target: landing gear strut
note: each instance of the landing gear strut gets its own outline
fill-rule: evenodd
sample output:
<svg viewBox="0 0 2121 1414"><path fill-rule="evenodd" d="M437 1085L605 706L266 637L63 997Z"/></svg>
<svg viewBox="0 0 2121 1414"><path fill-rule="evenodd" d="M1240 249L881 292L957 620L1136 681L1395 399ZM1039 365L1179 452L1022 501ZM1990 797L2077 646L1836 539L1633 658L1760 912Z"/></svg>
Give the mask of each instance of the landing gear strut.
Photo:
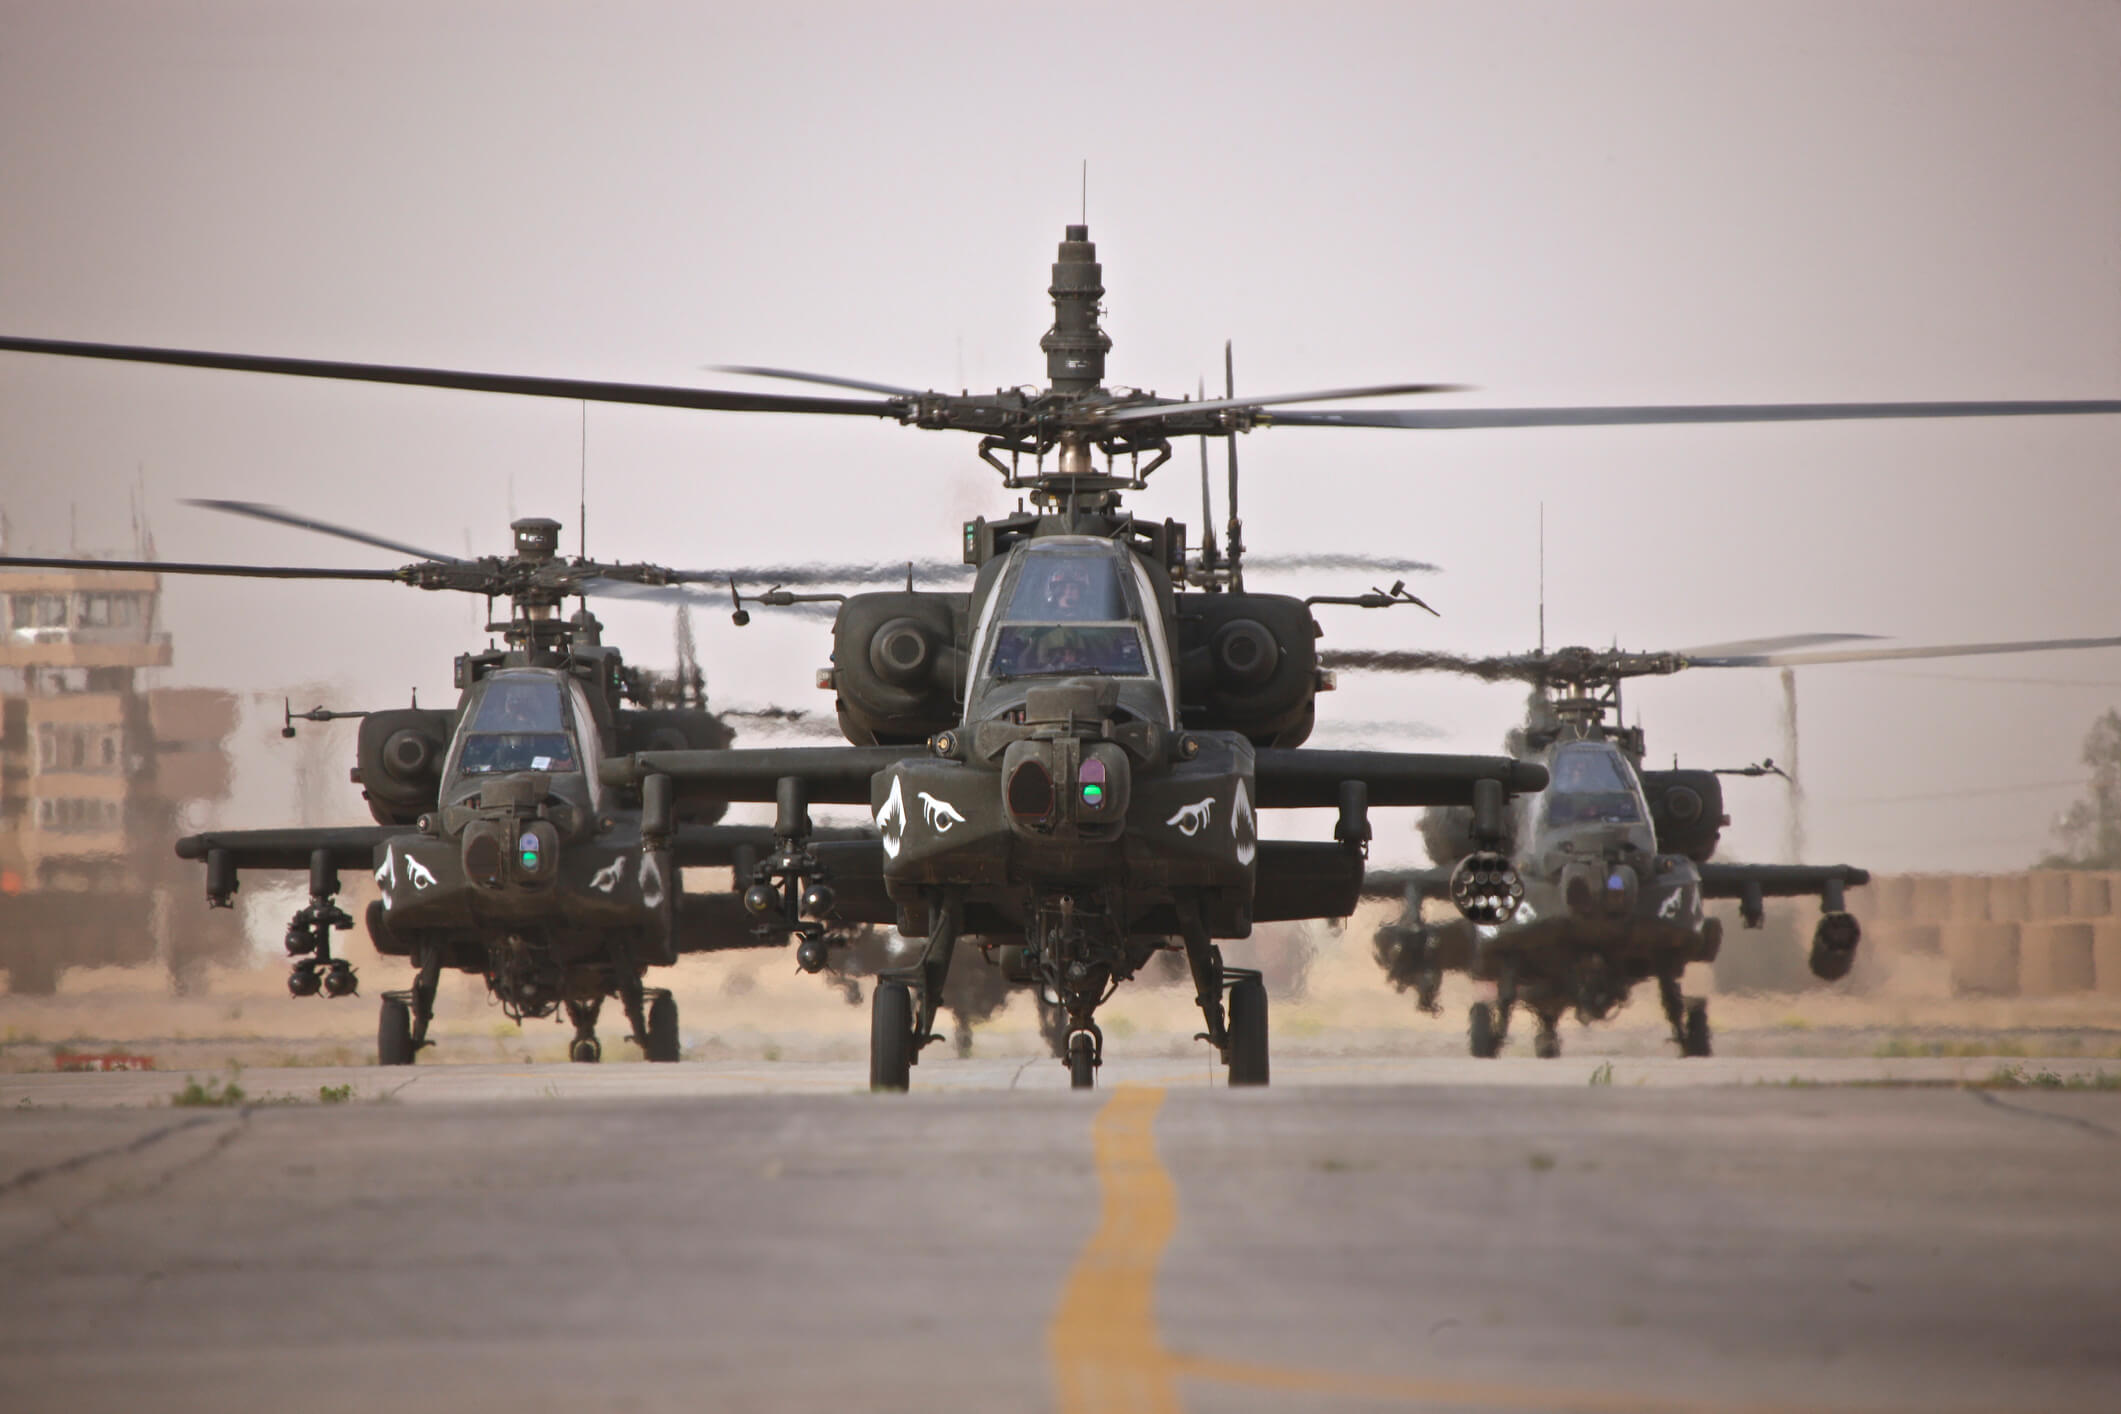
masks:
<svg viewBox="0 0 2121 1414"><path fill-rule="evenodd" d="M879 976L872 995L871 1084L872 1091L904 1091L910 1087L910 1071L923 1047L942 1038L933 1028L963 919L963 889L946 888L934 912L931 934L919 962L911 968Z"/></svg>
<svg viewBox="0 0 2121 1414"><path fill-rule="evenodd" d="M1231 1087L1268 1085L1270 1073L1268 999L1260 972L1225 966L1220 949L1213 944L1196 905L1182 904L1178 910L1184 947L1207 1029L1199 1037L1216 1048L1227 1068L1227 1082ZM1229 991L1227 1020L1223 993Z"/></svg>
<svg viewBox="0 0 2121 1414"><path fill-rule="evenodd" d="M1712 1054L1707 998L1683 998L1677 975L1661 975L1658 979L1659 998L1666 1018L1672 1029L1673 1040L1678 1044L1682 1057L1706 1057Z"/></svg>
<svg viewBox="0 0 2121 1414"><path fill-rule="evenodd" d="M601 1046L595 1034L595 1028L602 1001L602 997L594 997L585 1002L567 1001L565 1007L568 1018L576 1031L569 1050L570 1060L577 1063L595 1063L601 1060Z"/></svg>
<svg viewBox="0 0 2121 1414"><path fill-rule="evenodd" d="M418 1051L432 1044L427 1035L432 1021L442 962L440 950L430 946L420 950L421 968L411 989L383 994L378 1036L378 1064L387 1066L412 1065Z"/></svg>

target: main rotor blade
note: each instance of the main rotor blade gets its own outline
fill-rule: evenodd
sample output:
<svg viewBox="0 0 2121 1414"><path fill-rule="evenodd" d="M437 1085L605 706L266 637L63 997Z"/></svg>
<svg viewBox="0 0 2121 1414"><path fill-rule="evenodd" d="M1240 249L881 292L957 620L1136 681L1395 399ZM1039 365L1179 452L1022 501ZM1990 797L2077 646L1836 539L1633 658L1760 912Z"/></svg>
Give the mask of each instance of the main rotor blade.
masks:
<svg viewBox="0 0 2121 1414"><path fill-rule="evenodd" d="M1430 411L1388 411L1330 410L1271 414L1262 421L1271 426L1333 426L1435 430L1702 423L1747 423L1907 418L1952 418L2121 413L2121 400L2078 400L1816 403L1465 409Z"/></svg>
<svg viewBox="0 0 2121 1414"><path fill-rule="evenodd" d="M811 383L869 391L897 397L916 398L922 396L922 390L829 375L750 365L709 365L707 371Z"/></svg>
<svg viewBox="0 0 2121 1414"><path fill-rule="evenodd" d="M1246 568L1255 571L1341 571L1385 573L1439 573L1441 567L1426 561L1328 552L1246 556Z"/></svg>
<svg viewBox="0 0 2121 1414"><path fill-rule="evenodd" d="M1815 646L1835 642L1879 639L1879 635L1847 633L1811 633L1728 641L1677 650L1680 655L1692 660L1713 656L1732 656L1768 653Z"/></svg>
<svg viewBox="0 0 2121 1414"><path fill-rule="evenodd" d="M1687 655L1686 667L1788 667L1810 665L2107 648L2121 646L2121 636L1918 646L1897 648L1768 653L1703 658Z"/></svg>
<svg viewBox="0 0 2121 1414"><path fill-rule="evenodd" d="M250 517L313 531L431 561L450 563L460 562L459 558L348 528L304 517L274 506L235 500L205 499L183 499L182 504Z"/></svg>
<svg viewBox="0 0 2121 1414"><path fill-rule="evenodd" d="M683 570L671 572L672 581L683 583L726 583L733 577L741 587L802 586L904 582L909 572L908 560L846 564L819 563L709 570ZM913 577L918 581L960 579L973 573L974 567L951 561L910 561Z"/></svg>
<svg viewBox="0 0 2121 1414"><path fill-rule="evenodd" d="M1125 422L1153 418L1177 411L1192 413L1255 408L1294 403L1342 399L1459 392L1468 390L1462 385L1431 383L1374 386L1276 395L1236 397L1206 401L1171 401L1121 407L1114 410L1095 414L1103 422Z"/></svg>
<svg viewBox="0 0 2121 1414"><path fill-rule="evenodd" d="M1540 681L1547 665L1546 659L1513 655L1500 657L1474 658L1436 651L1414 650L1328 650L1319 655L1320 666L1335 670L1398 672L1446 671L1470 675L1491 682L1509 680Z"/></svg>
<svg viewBox="0 0 2121 1414"><path fill-rule="evenodd" d="M130 561L71 558L0 556L0 571L46 568L233 577L368 581L397 581L401 579L400 571L384 569L332 569L308 567L261 566L151 561Z"/></svg>
<svg viewBox="0 0 2121 1414"><path fill-rule="evenodd" d="M703 410L898 417L903 409L899 402L832 399L730 392L720 390L276 357L0 336L0 351L7 351L356 381Z"/></svg>

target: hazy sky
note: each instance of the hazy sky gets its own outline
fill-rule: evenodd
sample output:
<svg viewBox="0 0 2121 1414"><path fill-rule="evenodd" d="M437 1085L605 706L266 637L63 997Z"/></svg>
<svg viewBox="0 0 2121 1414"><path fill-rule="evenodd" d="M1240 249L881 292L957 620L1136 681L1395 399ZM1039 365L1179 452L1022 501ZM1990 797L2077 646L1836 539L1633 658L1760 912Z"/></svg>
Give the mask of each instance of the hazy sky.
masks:
<svg viewBox="0 0 2121 1414"><path fill-rule="evenodd" d="M2089 4L1086 6L898 5L20 3L0 0L0 328L10 333L595 377L715 382L699 365L749 361L951 388L1038 381L1049 263L1089 160L1088 220L1105 262L1113 382L1187 392L1235 338L1240 388L1282 390L1408 378L1476 384L1445 404L2121 396L2121 5ZM1247 539L1258 551L1337 548L1407 555L1444 566L1414 586L1444 617L1321 610L1331 645L1528 649L1537 627L1535 517L1545 504L1548 639L1665 648L1748 635L1841 629L1918 641L2119 632L2113 565L2121 418L1435 433L1282 428L1245 440ZM266 500L452 552L500 550L511 511L574 520L585 416L576 404L0 355L0 495L19 550L126 548L130 488L143 488L162 555L375 566L391 556L179 507L188 495ZM2089 720L2121 695L2121 653L1805 670L1800 677L1812 855L1889 868L2014 867L2045 848ZM703 568L766 557L950 556L963 518L1011 508L967 439L862 422L593 407L585 415L591 552ZM327 680L341 704L447 697L451 656L474 643L478 607L388 587L190 583L166 588L180 681L266 692ZM1635 690L1655 755L1724 766L1781 750L1774 674L1701 672ZM828 648L816 621L730 623L696 616L717 700L830 705L809 685ZM1426 749L1494 750L1521 702L1511 687L1345 678L1323 715L1433 723ZM1779 785L1733 784L1736 851L1771 858L1782 841ZM603 611L637 662L669 660L668 611ZM1190 447L1137 509L1199 521ZM244 789L277 801L261 724ZM1384 823L1379 858L1411 857L1412 830Z"/></svg>

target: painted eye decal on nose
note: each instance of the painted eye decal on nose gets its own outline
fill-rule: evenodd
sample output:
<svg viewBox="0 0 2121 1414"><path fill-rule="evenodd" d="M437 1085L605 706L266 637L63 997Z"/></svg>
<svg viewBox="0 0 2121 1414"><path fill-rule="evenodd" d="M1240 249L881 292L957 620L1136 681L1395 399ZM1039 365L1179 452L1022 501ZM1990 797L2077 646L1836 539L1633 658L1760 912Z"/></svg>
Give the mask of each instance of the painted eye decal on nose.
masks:
<svg viewBox="0 0 2121 1414"><path fill-rule="evenodd" d="M954 825L965 822L965 817L951 804L925 791L916 793L923 806L924 816L929 827L938 834L946 834Z"/></svg>
<svg viewBox="0 0 2121 1414"><path fill-rule="evenodd" d="M1188 838L1194 837L1210 824L1214 799L1212 795L1197 802L1182 807L1164 823L1168 826L1175 827Z"/></svg>

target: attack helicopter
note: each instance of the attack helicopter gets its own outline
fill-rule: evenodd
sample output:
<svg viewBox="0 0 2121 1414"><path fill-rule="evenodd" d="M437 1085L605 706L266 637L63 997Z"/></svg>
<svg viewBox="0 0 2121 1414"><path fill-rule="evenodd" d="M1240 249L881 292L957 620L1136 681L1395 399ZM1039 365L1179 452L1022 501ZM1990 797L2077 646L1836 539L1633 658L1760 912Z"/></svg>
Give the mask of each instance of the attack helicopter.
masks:
<svg viewBox="0 0 2121 1414"><path fill-rule="evenodd" d="M1846 905L1846 890L1869 882L1868 871L1847 865L1756 865L1713 861L1725 825L1722 777L1783 775L1771 760L1739 768L1648 770L1643 728L1622 725L1622 685L1628 679L1700 668L1776 667L2118 646L2118 637L1890 648L1822 647L1864 635L1808 634L1659 653L1571 648L1484 659L1427 651L1333 651L1321 659L1335 670L1456 673L1532 686L1526 722L1505 740L1511 754L1544 763L1550 784L1513 812L1509 852L1526 892L1512 919L1492 927L1426 923L1421 905L1449 888L1445 869L1370 871L1364 882L1366 896L1405 899L1405 911L1375 934L1375 951L1390 980L1433 1014L1443 973L1454 970L1495 986L1496 999L1471 1005L1468 1043L1474 1057L1494 1058L1506 1043L1513 1009L1521 1004L1536 1020L1535 1055L1560 1055L1559 1020L1570 1009L1584 1025L1611 1017L1643 980L1654 980L1672 1040L1685 1058L1712 1054L1707 998L1683 996L1680 979L1688 963L1714 963L1723 943L1723 923L1703 910L1707 900L1736 900L1744 927L1761 928L1766 897L1818 896L1821 908L1807 960L1813 975L1830 982L1849 975L1862 935ZM1431 811L1421 824L1432 858L1445 861L1469 823L1451 811Z"/></svg>
<svg viewBox="0 0 2121 1414"><path fill-rule="evenodd" d="M488 626L503 644L455 659L455 707L286 713L286 736L302 721L359 720L354 782L361 787L375 825L206 832L176 841L178 856L204 863L209 906L231 908L244 871L307 872L309 899L286 926L290 994L336 998L358 993L355 968L332 950L332 934L354 925L338 901L342 870L371 870L380 889L364 920L378 953L409 959L417 973L410 988L382 994L377 1054L381 1065L409 1065L425 1045L443 969L479 974L510 1019L545 1018L563 1010L573 1026L572 1060L600 1059L596 1026L603 999L616 996L648 1061L679 1059L678 1007L669 990L644 985L643 972L690 952L786 944L786 933L760 933L732 893L685 895L680 870L752 859L771 846L770 831L719 825L724 804L697 800L662 825L663 850L644 856L639 795L601 782L595 767L605 751L727 748L734 732L700 702L644 708L646 675L627 667L587 606L588 595L668 597L729 576L561 557L559 522L536 517L514 521L511 555L460 560L247 502L204 502L211 508L313 529L424 558L395 570L0 558L0 569L86 565L192 575L394 582L508 601L508 616ZM584 600L574 615L558 616L567 597Z"/></svg>
<svg viewBox="0 0 2121 1414"><path fill-rule="evenodd" d="M1476 922L1507 919L1523 886L1500 852L1507 796L1545 784L1541 765L1515 759L1302 750L1326 676L1310 608L1325 601L1384 608L1412 597L1390 592L1306 599L1246 592L1235 435L1273 426L1428 429L2116 413L2121 400L1291 411L1289 405L1456 391L1455 384L1410 383L1262 396L1237 396L1226 350L1224 398L1173 398L1103 383L1110 338L1101 327L1102 271L1086 225L1068 226L1053 271L1046 386L955 394L791 370L728 365L719 371L812 383L867 396L794 395L5 337L6 351L717 411L868 417L980 436L978 455L1034 508L964 524L963 560L977 571L971 593L858 594L840 603L824 685L835 693L848 748L627 753L604 764L606 784L641 792L643 860L667 849L676 798L775 801L775 849L751 865L746 900L763 922L790 930L888 920L926 945L921 962L873 994L871 1084L902 1089L931 1031L941 981L959 936L979 937L1005 968L1058 997L1068 1016L1071 1083L1092 1085L1103 1047L1093 1012L1113 988L1176 935L1190 965L1209 1040L1238 1084L1267 1080L1265 994L1257 976L1223 967L1216 939L1244 936L1255 920L1344 916L1354 905L1374 806L1473 805L1476 848L1453 873L1453 901ZM1224 540L1189 558L1182 524L1143 522L1121 507L1188 435L1226 439L1231 489ZM1258 839L1258 809L1339 808L1333 844ZM811 802L870 805L879 841L816 841L807 814ZM1076 601L1117 617L1095 621L1061 601L1063 579L1080 579ZM826 950L806 933L798 962L822 968ZM762 599L791 606L802 597L776 589Z"/></svg>

